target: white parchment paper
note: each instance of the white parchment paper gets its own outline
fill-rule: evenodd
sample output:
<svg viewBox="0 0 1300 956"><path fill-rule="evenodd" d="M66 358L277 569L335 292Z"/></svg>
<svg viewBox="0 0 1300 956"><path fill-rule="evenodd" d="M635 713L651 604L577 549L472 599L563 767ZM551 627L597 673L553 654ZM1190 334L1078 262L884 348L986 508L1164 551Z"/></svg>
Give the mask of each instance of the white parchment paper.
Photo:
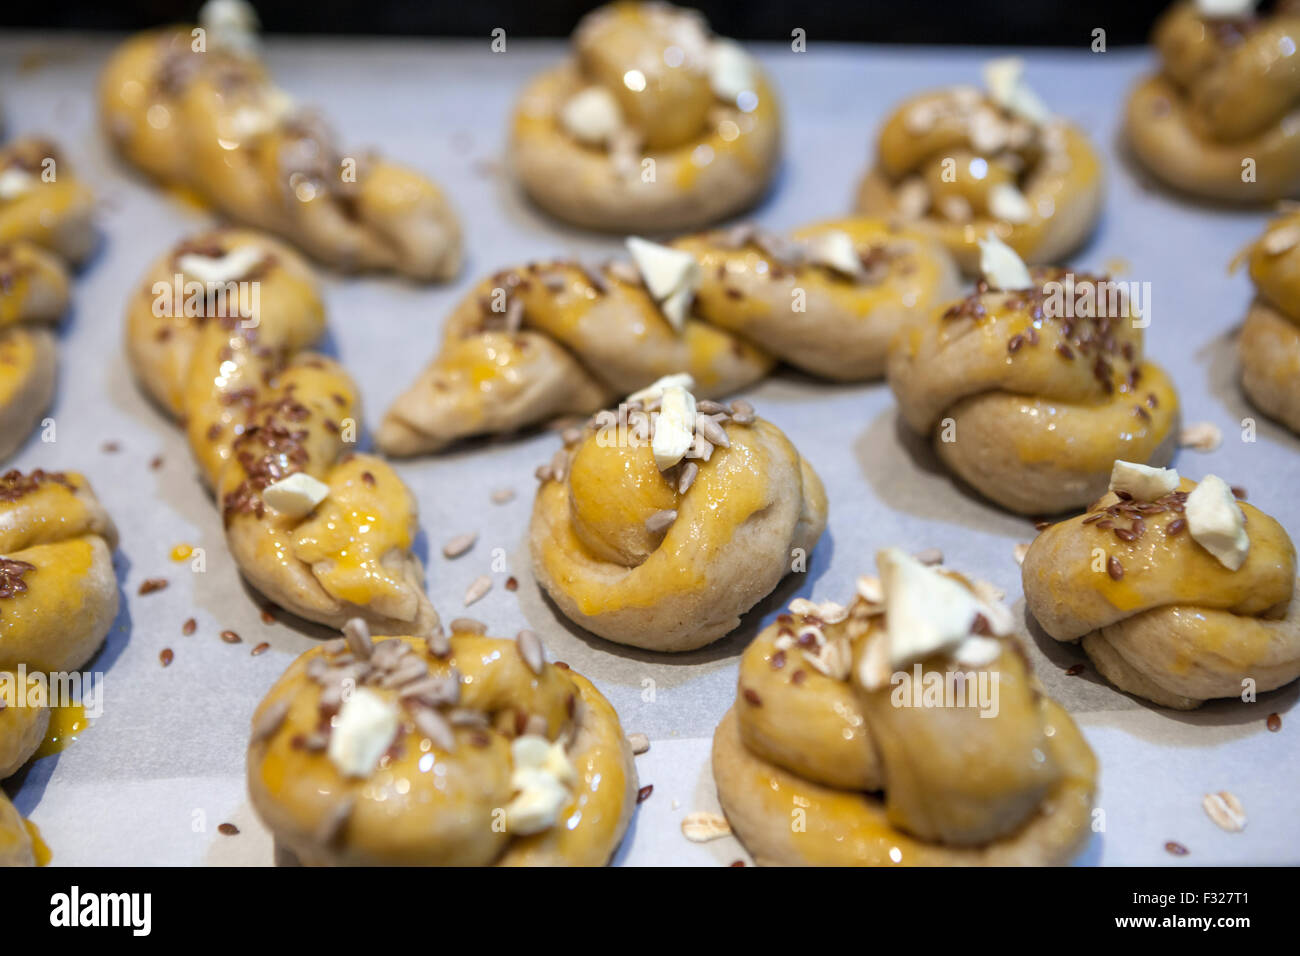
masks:
<svg viewBox="0 0 1300 956"><path fill-rule="evenodd" d="M55 137L102 201L102 248L77 279L74 310L62 330L56 443L29 442L11 465L83 470L119 524L123 612L90 669L104 672L104 713L63 754L36 762L6 785L21 811L39 824L58 864L270 864L272 843L246 803L243 762L250 711L287 664L322 633L286 620L267 624L224 550L218 514L198 482L182 435L147 404L132 381L121 351L123 302L152 257L209 219L132 174L110 154L96 127L94 85L114 38L13 34L0 37L0 95L10 136L41 132ZM1001 512L955 486L927 451L902 435L885 385L829 386L784 372L748 394L761 413L785 429L824 478L831 502L830 525L805 574L790 580L733 635L707 649L670 658L617 647L570 627L540 594L529 573L524 534L537 466L559 446L555 435L540 434L397 465L419 499L429 591L444 620L461 615L464 590L502 550L509 567L470 613L504 636L530 626L542 636L550 654L590 676L617 708L626 730L648 733L653 749L637 760L642 783L654 785L616 859L623 864L720 864L746 857L733 838L694 846L679 833L684 813L717 808L709 765L709 737L734 697L737 657L754 633L796 595L844 601L880 546L939 547L952 567L979 572L1018 601L1022 590L1012 548L1035 534L1030 522ZM488 42L303 39L268 42L271 72L295 97L322 106L346 145L374 146L433 175L448 189L466 223L468 267L450 286L424 287L387 279L323 276L334 350L359 382L369 427L433 354L443 316L478 277L511 263L569 253L601 258L619 250L617 239L587 236L550 222L526 204L500 172L510 105L525 79L562 55L560 44L509 42L507 54L491 54ZM1225 274L1231 255L1261 230L1267 212L1218 209L1175 198L1152 187L1120 157L1116 137L1125 90L1151 62L1146 50L1092 54L1083 50L1027 53L1030 81L1056 110L1084 126L1107 157L1109 185L1102 227L1075 263L1099 269L1123 264L1123 278L1152 283L1148 352L1173 374L1187 420L1219 424L1226 440L1214 454L1182 451L1175 464L1194 479L1212 471L1249 490L1250 499L1300 535L1299 441L1252 412L1237 388L1232 336L1251 296L1247 279ZM1100 758L1105 832L1095 835L1082 863L1179 863L1163 847L1173 839L1191 849L1185 863L1300 863L1300 763L1294 753L1296 685L1249 704L1221 702L1186 715L1149 708L1099 682L1091 668L1076 678L1063 673L1084 655L1039 635L1026 640L1048 690L1073 712ZM1003 51L839 46L812 37L803 55L775 45L756 48L780 89L787 121L787 158L774 192L754 216L769 228L782 229L847 212L876 130L894 103L913 91L957 82L978 83L981 61ZM1227 789L1239 795L1250 820L1244 833L1221 832L1201 810L1202 794ZM440 544L464 530L480 533L474 550L453 562L442 558ZM178 543L205 548L205 573L168 559ZM140 581L162 575L171 583L165 591L138 597ZM505 486L517 490L514 502L494 506L488 494ZM1258 419L1257 441L1239 440L1245 417ZM1273 711L1284 717L1280 734L1264 729ZM222 643L225 628L241 634L243 644ZM236 823L238 836L219 835L221 822ZM182 623L193 615L199 629L182 637ZM164 647L176 654L170 668L158 663Z"/></svg>

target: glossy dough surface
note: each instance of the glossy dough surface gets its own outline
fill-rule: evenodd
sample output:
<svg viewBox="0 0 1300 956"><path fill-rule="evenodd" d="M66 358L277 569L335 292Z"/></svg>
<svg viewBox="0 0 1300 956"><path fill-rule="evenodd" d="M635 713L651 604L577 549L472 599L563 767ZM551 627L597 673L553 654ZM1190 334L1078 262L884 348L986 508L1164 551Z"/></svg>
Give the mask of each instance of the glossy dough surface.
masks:
<svg viewBox="0 0 1300 956"><path fill-rule="evenodd" d="M355 453L360 417L356 385L337 362L307 350L324 335L324 313L314 279L304 260L283 244L247 230L219 230L192 238L156 262L127 306L126 349L138 382L161 407L183 424L203 479L213 491L222 512L227 542L244 577L273 602L308 620L337 626L359 615L378 631L424 634L436 627L437 617L423 589L423 567L411 549L417 530L417 506L413 495L388 464L376 456ZM158 306L179 274L184 282L196 281L181 268L186 255L212 262L251 247L261 256L224 300L200 298L193 310ZM300 471L329 486L328 496L306 515L282 512L264 502L262 492L270 485ZM257 301L253 301L251 280L256 279Z"/></svg>
<svg viewBox="0 0 1300 956"><path fill-rule="evenodd" d="M713 736L713 770L720 800L733 831L760 864L816 866L1050 865L1067 863L1089 839L1097 760L1065 710L1040 692L1013 637L984 669L998 679L998 709L991 718L973 707L902 707L892 699L900 689L887 685L868 691L853 677L871 641L880 639L881 617L860 618L861 601L846 622L828 625L802 614L785 614L758 636L742 656L737 700ZM979 671L936 655L924 663L925 672L959 669L977 679ZM835 658L822 648L842 643L852 663L839 673L821 663Z"/></svg>
<svg viewBox="0 0 1300 956"><path fill-rule="evenodd" d="M389 455L410 455L438 451L466 437L512 431L565 415L586 415L671 373L691 373L700 397L719 397L743 388L766 375L774 363L766 353L732 333L693 316L687 318L680 333L665 318L634 269L625 264L588 268L568 260L507 269L482 281L455 309L444 325L442 349L411 386L387 411L376 436L379 447Z"/></svg>
<svg viewBox="0 0 1300 956"><path fill-rule="evenodd" d="M749 425L725 424L729 447L714 447L709 458L659 471L648 443L608 442L598 428L588 428L563 453L539 486L530 527L530 545L535 576L563 614L578 625L615 642L661 651L684 651L705 645L735 629L741 616L775 588L801 554L805 559L825 528L827 503L821 480L779 429L760 418ZM665 529L650 530L645 523L659 512L675 513ZM680 469L694 465L699 472L685 492L679 492Z"/></svg>
<svg viewBox="0 0 1300 956"><path fill-rule="evenodd" d="M1212 19L1201 16L1192 0L1183 0L1160 17L1152 39L1160 58L1160 72L1139 82L1130 96L1125 117L1125 135L1140 160L1164 182L1195 195L1254 204L1294 196L1300 191L1300 126L1296 110L1300 103L1300 67L1286 49L1295 50L1300 36L1300 13L1294 3L1283 3L1266 16L1241 19Z"/></svg>
<svg viewBox="0 0 1300 956"><path fill-rule="evenodd" d="M980 91L967 86L920 95L902 104L886 121L878 137L876 164L860 183L856 207L861 214L895 219L944 243L967 274L978 274L979 240L992 231L1031 265L1062 261L1089 237L1100 215L1104 181L1101 159L1080 129L1055 117L1040 124L1009 114ZM1013 217L995 198L995 190L1010 187L1020 194Z"/></svg>
<svg viewBox="0 0 1300 956"><path fill-rule="evenodd" d="M451 278L460 269L461 247L460 225L442 191L424 175L374 155L346 155L319 117L297 105L273 84L259 60L215 45L195 52L190 27L174 27L138 34L119 46L101 76L99 96L102 124L111 141L129 162L162 183L191 190L235 222L281 235L321 262L345 271L384 270L425 281Z"/></svg>
<svg viewBox="0 0 1300 956"><path fill-rule="evenodd" d="M1183 478L1179 490L1152 503L1124 502L1109 492L1082 515L1046 528L1031 545L1021 566L1027 607L1048 634L1061 641L1082 640L1084 649L1104 675L1121 689L1171 708L1190 709L1212 698L1240 696L1246 677L1263 693L1300 677L1300 605L1296 599L1296 554L1290 537L1276 521L1243 500L1237 503L1245 515L1250 548L1244 564L1235 572L1227 569L1186 531L1185 499L1196 483ZM1136 539L1124 540L1140 527ZM1106 555L1099 570L1098 553Z"/></svg>
<svg viewBox="0 0 1300 956"><path fill-rule="evenodd" d="M1247 313L1239 339L1242 387L1254 405L1295 432L1300 433L1300 213L1292 212L1272 222L1265 233L1246 253L1251 278L1255 285L1257 294Z"/></svg>
<svg viewBox="0 0 1300 956"><path fill-rule="evenodd" d="M1142 334L1122 302L1115 317L1069 317L1048 302L1046 282L1065 279L1061 270L1034 270L1034 289L995 293L982 285L974 294L906 330L890 353L888 377L905 423L919 434L932 436L937 454L955 473L982 494L1011 511L1044 515L1086 505L1105 491L1116 458L1162 466L1171 458L1178 435L1179 403L1172 383L1161 369L1142 355ZM1102 289L1093 277L1077 276L1075 289L1089 282Z"/></svg>
<svg viewBox="0 0 1300 956"><path fill-rule="evenodd" d="M516 173L527 194L551 215L583 227L620 232L666 232L703 227L751 206L769 185L779 158L782 125L775 96L763 72L753 64L753 86L731 100L717 96L709 83L708 61L713 40L698 13L660 3L618 2L590 13L575 30L573 59L536 77L522 92L511 124L511 160ZM584 142L574 136L560 119L566 104L577 94L594 87L608 94L618 107L622 125L610 142ZM681 58L671 65L674 49Z"/></svg>
<svg viewBox="0 0 1300 956"><path fill-rule="evenodd" d="M397 637L436 679L452 678L458 692L452 709L443 708L455 745L449 750L418 730L406 708L394 741L372 774L365 778L343 777L316 739L328 735L331 709L312 673L336 655L323 648L310 649L289 667L255 712L247 765L252 803L280 843L305 863L320 865L605 865L616 849L636 807L637 779L631 751L614 710L588 680L563 666L544 662L538 674L526 663L515 642L462 631L450 635L448 653L438 658L423 639ZM563 739L577 778L556 825L527 837L511 833L498 822L511 797L511 741L533 723L551 741ZM350 671L359 683L396 702L401 692ZM268 735L258 740L257 729L270 712L285 713Z"/></svg>

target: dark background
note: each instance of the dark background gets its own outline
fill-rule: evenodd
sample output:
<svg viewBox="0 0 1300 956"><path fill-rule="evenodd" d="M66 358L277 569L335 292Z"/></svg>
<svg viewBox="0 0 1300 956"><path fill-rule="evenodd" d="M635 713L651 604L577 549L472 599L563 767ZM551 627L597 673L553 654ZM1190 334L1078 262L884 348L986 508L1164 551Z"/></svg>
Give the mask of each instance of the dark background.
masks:
<svg viewBox="0 0 1300 956"><path fill-rule="evenodd" d="M804 28L809 42L836 41L891 43L965 43L1088 46L1094 28L1105 28L1108 46L1146 42L1153 19L1167 0L1100 0L1093 2L1010 0L968 0L964 2L916 2L912 0L702 0L689 4L703 11L718 34L745 39L788 40L793 27ZM357 33L399 35L489 36L491 30L502 26L510 36L567 36L582 14L600 3L590 0L391 0L299 2L261 0L255 4L267 33ZM169 22L193 20L200 3L173 0L7 0L0 4L0 26L129 31Z"/></svg>

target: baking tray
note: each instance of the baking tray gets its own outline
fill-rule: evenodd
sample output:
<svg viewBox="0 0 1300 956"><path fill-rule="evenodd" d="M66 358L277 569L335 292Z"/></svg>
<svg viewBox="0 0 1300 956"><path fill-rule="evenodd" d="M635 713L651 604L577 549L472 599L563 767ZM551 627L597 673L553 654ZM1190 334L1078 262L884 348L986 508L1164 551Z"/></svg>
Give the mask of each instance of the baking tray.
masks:
<svg viewBox="0 0 1300 956"><path fill-rule="evenodd" d="M288 663L323 632L282 618L268 623L224 550L218 514L196 477L183 437L137 391L121 349L123 303L155 255L211 220L204 212L152 187L114 159L96 128L95 80L117 37L19 33L0 36L0 93L10 136L42 131L55 137L101 201L102 248L77 279L72 313L62 329L56 443L28 442L12 465L84 471L122 530L117 562L123 593L122 613L90 670L103 673L103 713L62 754L38 761L6 785L20 810L38 824L57 864L271 864L272 842L246 801L243 755L251 710ZM653 785L615 859L622 864L726 864L749 857L734 839L690 844L679 831L686 812L717 809L709 765L710 734L734 698L738 655L755 633L795 596L844 601L881 546L939 547L952 567L977 571L1004 589L1022 614L1014 545L1033 538L1032 522L1001 512L953 484L925 447L901 431L885 385L831 386L783 371L746 394L762 414L783 428L824 478L830 501L830 523L806 574L791 577L728 638L696 652L669 657L622 648L570 627L541 595L530 574L525 537L537 465L549 459L559 439L545 431L396 465L419 499L430 596L445 620L468 612L505 636L529 626L541 635L550 654L589 676L618 709L625 731L648 733L653 747L637 760L641 783ZM506 54L493 54L486 41L276 39L265 44L272 75L293 95L323 108L348 148L376 147L433 175L450 193L465 223L468 265L455 283L430 288L382 278L323 277L333 351L359 382L369 428L434 353L443 316L478 278L508 264L565 253L599 259L620 251L618 238L586 235L557 225L530 207L502 174L509 111L525 79L564 55L561 43L510 41ZM1194 479L1212 471L1248 489L1251 500L1300 535L1296 438L1253 413L1238 391L1232 336L1252 294L1247 279L1225 271L1232 254L1261 231L1267 210L1222 210L1164 194L1121 158L1116 139L1126 88L1152 61L1144 49L1094 54L1082 49L1025 52L1029 80L1057 112L1082 126L1106 156L1109 182L1101 228L1073 263L1152 283L1148 353L1170 371L1181 392L1186 422L1214 421L1226 438L1213 454L1182 451L1174 464ZM1218 701L1188 714L1157 710L1098 682L1093 671L1065 676L1082 652L1026 632L1030 656L1045 687L1071 710L1100 758L1104 824L1079 861L1094 864L1300 863L1300 764L1289 742L1297 683L1250 704ZM880 122L903 96L926 88L979 81L981 63L1008 50L834 45L812 39L803 54L775 44L753 47L781 91L787 131L785 163L769 198L753 215L778 230L847 212ZM1227 789L1242 799L1250 822L1241 834L1220 831L1201 809L1202 794ZM464 612L465 587L490 567L497 548L509 564L485 599ZM463 531L479 532L474 550L452 562L441 557L441 543ZM205 548L204 573L169 558L180 543ZM141 581L165 576L169 588L139 597ZM518 493L508 505L491 504L490 492L506 486ZM1258 420L1256 442L1239 440L1247 416ZM1173 839L1191 851L1176 859L1163 848ZM1273 712L1283 715L1280 734L1264 729ZM241 634L240 645L219 640L223 629ZM199 622L194 636L180 633L190 616ZM176 656L166 669L158 658L166 647Z"/></svg>

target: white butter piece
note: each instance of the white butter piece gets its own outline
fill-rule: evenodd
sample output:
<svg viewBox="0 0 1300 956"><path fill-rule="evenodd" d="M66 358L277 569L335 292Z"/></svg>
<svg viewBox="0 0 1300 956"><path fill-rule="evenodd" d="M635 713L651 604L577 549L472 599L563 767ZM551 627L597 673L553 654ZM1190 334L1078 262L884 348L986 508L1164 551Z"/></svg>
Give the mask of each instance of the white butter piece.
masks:
<svg viewBox="0 0 1300 956"><path fill-rule="evenodd" d="M515 739L511 746L513 765L511 785L518 792L505 809L507 829L514 834L525 835L541 832L555 825L559 813L571 798L571 788L576 778L576 773L561 742L552 743L542 736L526 735Z"/></svg>
<svg viewBox="0 0 1300 956"><path fill-rule="evenodd" d="M1196 5L1198 14L1208 19L1238 19L1250 16L1254 11L1256 4L1256 0L1197 0Z"/></svg>
<svg viewBox="0 0 1300 956"><path fill-rule="evenodd" d="M699 263L690 253L632 236L627 238L626 245L649 291L674 329L680 332L701 279L702 273Z"/></svg>
<svg viewBox="0 0 1300 956"><path fill-rule="evenodd" d="M816 264L824 266L850 278L857 279L863 274L863 266L852 238L846 232L836 230L816 235L806 242L806 252L809 260Z"/></svg>
<svg viewBox="0 0 1300 956"><path fill-rule="evenodd" d="M9 167L0 172L0 200L13 200L31 191L38 182L38 178L27 171L18 167Z"/></svg>
<svg viewBox="0 0 1300 956"><path fill-rule="evenodd" d="M992 60L985 64L983 72L987 91L994 103L1016 116L1036 125L1050 121L1051 113L1041 99L1024 81L1024 61L1018 57L1006 57Z"/></svg>
<svg viewBox="0 0 1300 956"><path fill-rule="evenodd" d="M935 569L924 565L897 547L878 552L877 561L885 594L887 631L890 665L896 668L918 661L938 652L953 649L972 636L972 628L981 610L979 601L966 587Z"/></svg>
<svg viewBox="0 0 1300 956"><path fill-rule="evenodd" d="M560 111L560 122L566 131L581 142L591 145L605 145L623 126L623 118L617 100L604 86L591 86L580 91L565 102Z"/></svg>
<svg viewBox="0 0 1300 956"><path fill-rule="evenodd" d="M215 49L221 49L240 56L251 56L257 51L260 22L252 5L242 0L209 0L201 8L198 15L199 24L207 33L210 46Z"/></svg>
<svg viewBox="0 0 1300 956"><path fill-rule="evenodd" d="M711 88L718 98L731 104L735 104L740 94L748 90L753 90L756 83L756 68L752 57L736 42L720 38L711 45L709 56L709 80Z"/></svg>
<svg viewBox="0 0 1300 956"><path fill-rule="evenodd" d="M307 515L329 495L329 486L304 472L297 472L266 487L262 493L263 501L277 511L291 518L301 518Z"/></svg>
<svg viewBox="0 0 1300 956"><path fill-rule="evenodd" d="M1113 464L1109 487L1111 492L1125 492L1136 500L1146 502L1153 501L1177 489L1181 478L1175 468L1156 468L1141 464L1117 459Z"/></svg>
<svg viewBox="0 0 1300 956"><path fill-rule="evenodd" d="M357 687L344 702L332 726L327 753L329 758L341 774L347 777L368 777L390 746L399 726L399 714L396 705L376 692L364 687Z"/></svg>
<svg viewBox="0 0 1300 956"><path fill-rule="evenodd" d="M655 423L651 447L657 467L663 472L679 462L691 448L695 441L696 403L692 394L680 386L670 386L664 389L659 413Z"/></svg>
<svg viewBox="0 0 1300 956"><path fill-rule="evenodd" d="M983 277L993 289L1009 291L1032 288L1033 281L1026 265L1014 250L991 233L978 241L980 249L980 267Z"/></svg>
<svg viewBox="0 0 1300 956"><path fill-rule="evenodd" d="M1250 543L1245 527L1245 518L1229 486L1218 476L1208 475L1188 494L1185 509L1188 530L1195 541L1213 555L1219 562L1232 571L1238 570L1246 560Z"/></svg>
<svg viewBox="0 0 1300 956"><path fill-rule="evenodd" d="M953 654L956 661L963 666L974 667L984 667L994 662L1002 652L1002 643L995 639L978 635L973 635L968 637L958 645Z"/></svg>
<svg viewBox="0 0 1300 956"><path fill-rule="evenodd" d="M219 128L223 138L240 142L264 135L275 129L283 119L295 110L296 104L292 97L278 89L272 89L257 102L243 104L227 117L223 117Z"/></svg>
<svg viewBox="0 0 1300 956"><path fill-rule="evenodd" d="M674 373L662 377L647 387L633 393L626 398L626 403L641 402L645 403L661 398L665 390L670 387L677 386L692 392L696 384L693 378L689 373Z"/></svg>
<svg viewBox="0 0 1300 956"><path fill-rule="evenodd" d="M1025 223L1031 219L1033 210L1028 200L1018 188L1010 183L999 183L990 190L988 209L995 218L1015 224Z"/></svg>
<svg viewBox="0 0 1300 956"><path fill-rule="evenodd" d="M240 280L262 263L266 253L256 245L250 244L238 246L219 257L212 257L191 253L184 254L178 258L178 265L182 272L191 278L203 283L222 283Z"/></svg>

